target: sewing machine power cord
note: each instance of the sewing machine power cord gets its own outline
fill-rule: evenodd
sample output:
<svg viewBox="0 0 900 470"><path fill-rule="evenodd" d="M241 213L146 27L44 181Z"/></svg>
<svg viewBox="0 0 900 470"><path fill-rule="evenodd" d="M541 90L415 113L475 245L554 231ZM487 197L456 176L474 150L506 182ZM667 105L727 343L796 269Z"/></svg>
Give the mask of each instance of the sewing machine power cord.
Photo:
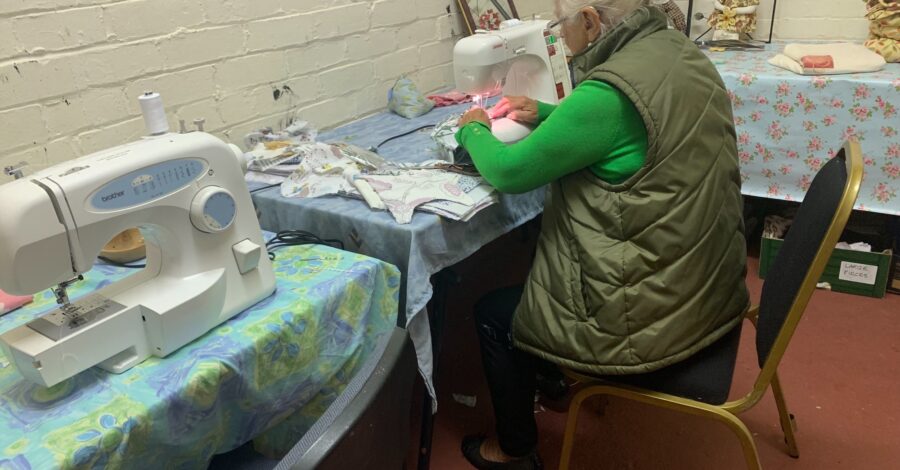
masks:
<svg viewBox="0 0 900 470"><path fill-rule="evenodd" d="M324 239L319 237L313 233L301 230L284 230L276 233L274 237L265 244L267 248L270 260L275 260L275 250L287 246L293 246L309 244L317 244L331 246L343 250L344 246L342 241L335 239Z"/></svg>
<svg viewBox="0 0 900 470"><path fill-rule="evenodd" d="M383 141L377 145L373 146L367 149L375 153L378 153L378 150L384 145L396 139L427 129L433 128L437 125L432 124L428 124L419 127L397 135L388 138Z"/></svg>
<svg viewBox="0 0 900 470"><path fill-rule="evenodd" d="M98 259L109 265L125 268L134 269L142 269L146 267L146 264L138 264L124 263L118 262L103 256L99 256Z"/></svg>

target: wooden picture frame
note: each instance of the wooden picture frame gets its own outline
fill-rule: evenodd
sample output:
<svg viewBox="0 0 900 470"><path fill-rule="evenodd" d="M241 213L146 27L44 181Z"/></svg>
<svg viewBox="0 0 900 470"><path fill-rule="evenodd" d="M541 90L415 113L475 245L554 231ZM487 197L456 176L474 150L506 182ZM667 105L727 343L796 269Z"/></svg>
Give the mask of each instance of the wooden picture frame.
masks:
<svg viewBox="0 0 900 470"><path fill-rule="evenodd" d="M514 18L520 18L513 0L457 0L457 5L463 17L468 35L474 34L476 30L482 29L487 30L494 30L499 29L499 25L502 21Z"/></svg>

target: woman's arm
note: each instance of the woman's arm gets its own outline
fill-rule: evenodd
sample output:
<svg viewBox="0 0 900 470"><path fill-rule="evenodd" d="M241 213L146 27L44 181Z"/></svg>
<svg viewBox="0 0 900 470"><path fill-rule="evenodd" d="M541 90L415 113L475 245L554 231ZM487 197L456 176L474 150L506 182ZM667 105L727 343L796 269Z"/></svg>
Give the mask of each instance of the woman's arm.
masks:
<svg viewBox="0 0 900 470"><path fill-rule="evenodd" d="M642 142L646 150L646 132L641 119L633 105L626 96L610 85L596 81L586 81L574 90L571 96L554 108L544 107L549 113L545 120L525 139L512 145L506 145L494 137L488 127L481 123L471 122L459 130L456 137L459 143L467 149L482 176L500 192L521 193L541 187L563 176L596 164L615 166L622 164L622 158L635 156L633 142ZM636 171L643 163L643 155L636 166L633 161L626 166ZM623 127L628 129L623 135Z"/></svg>

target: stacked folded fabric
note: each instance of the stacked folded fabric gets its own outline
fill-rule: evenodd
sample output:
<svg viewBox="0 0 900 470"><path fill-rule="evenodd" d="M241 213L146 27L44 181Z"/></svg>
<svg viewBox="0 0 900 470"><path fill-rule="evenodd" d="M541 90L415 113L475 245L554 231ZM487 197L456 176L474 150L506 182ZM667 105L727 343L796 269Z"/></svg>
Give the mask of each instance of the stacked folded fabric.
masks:
<svg viewBox="0 0 900 470"><path fill-rule="evenodd" d="M818 75L875 72L883 69L886 63L883 57L859 44L847 43L834 43L830 44L790 44L786 45L783 52L770 59L768 63L802 75Z"/></svg>
<svg viewBox="0 0 900 470"><path fill-rule="evenodd" d="M870 22L870 39L864 44L869 48L882 56L889 62L900 62L900 0L865 0L867 4L867 18Z"/></svg>

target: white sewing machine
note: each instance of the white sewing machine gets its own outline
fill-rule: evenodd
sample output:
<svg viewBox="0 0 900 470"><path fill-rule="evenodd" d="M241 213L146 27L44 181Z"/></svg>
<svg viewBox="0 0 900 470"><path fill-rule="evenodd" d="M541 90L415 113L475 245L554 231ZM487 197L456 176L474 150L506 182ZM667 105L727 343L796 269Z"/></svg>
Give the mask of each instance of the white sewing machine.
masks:
<svg viewBox="0 0 900 470"><path fill-rule="evenodd" d="M0 187L0 290L25 296L53 286L61 307L0 336L0 344L7 359L29 380L49 387L95 365L119 374L153 355L164 357L274 292L274 276L240 163L241 151L208 134L196 132L184 134L163 134L70 161ZM147 245L146 268L70 304L65 288L93 267L97 255L113 236L131 227L139 227Z"/></svg>
<svg viewBox="0 0 900 470"><path fill-rule="evenodd" d="M547 27L549 21L543 20L522 21L518 20L506 20L501 25L501 29L494 31L478 31L473 35L462 39L454 46L454 70L456 86L460 91L477 95L489 93L502 85L502 94L509 96L525 96L554 105L571 93L572 87L562 45L557 38ZM500 140L508 143L520 140L532 132L530 127L506 118L492 121L493 134Z"/></svg>

